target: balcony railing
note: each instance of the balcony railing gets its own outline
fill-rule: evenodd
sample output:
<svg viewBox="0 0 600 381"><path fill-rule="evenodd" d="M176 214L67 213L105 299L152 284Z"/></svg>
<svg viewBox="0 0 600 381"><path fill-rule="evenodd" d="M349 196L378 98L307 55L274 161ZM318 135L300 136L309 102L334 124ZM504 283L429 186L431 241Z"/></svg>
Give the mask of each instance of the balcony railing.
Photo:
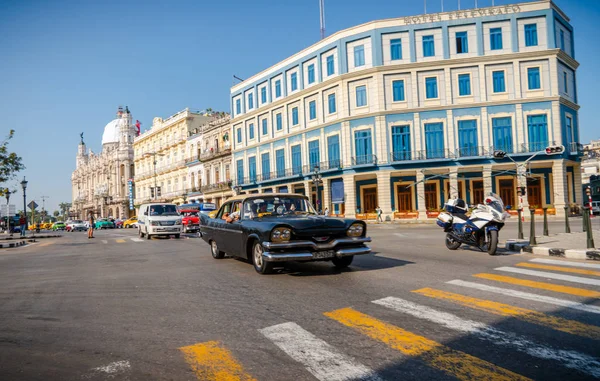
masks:
<svg viewBox="0 0 600 381"><path fill-rule="evenodd" d="M519 153L533 153L546 150L545 149L545 148L551 145L555 145L555 141L545 141L541 142L535 142L523 143L521 144Z"/></svg>
<svg viewBox="0 0 600 381"><path fill-rule="evenodd" d="M185 162L187 164L188 164L192 162L198 161L199 160L199 156L198 155L194 155L190 157L186 157Z"/></svg>
<svg viewBox="0 0 600 381"><path fill-rule="evenodd" d="M477 157L485 155L485 151L484 147L478 146L468 146L464 147L459 148L457 153L459 157Z"/></svg>
<svg viewBox="0 0 600 381"><path fill-rule="evenodd" d="M377 156L375 155L361 155L363 156L358 156L352 157L352 164L353 166L360 165L376 165L377 163Z"/></svg>
<svg viewBox="0 0 600 381"><path fill-rule="evenodd" d="M229 146L230 147L225 147L217 149L212 148L209 150L200 154L198 159L202 162L208 161L213 159L231 154L231 147Z"/></svg>
<svg viewBox="0 0 600 381"><path fill-rule="evenodd" d="M507 154L511 154L514 153L514 149L512 144L503 144L501 145L495 145L490 148L491 153L492 152L497 151L503 151L507 153Z"/></svg>
<svg viewBox="0 0 600 381"><path fill-rule="evenodd" d="M217 191L221 191L230 190L232 185L232 184L231 180L226 182L222 182L214 184L211 184L200 187L200 192L204 193L208 193Z"/></svg>
<svg viewBox="0 0 600 381"><path fill-rule="evenodd" d="M570 154L574 154L580 156L582 156L584 152L584 149L583 144L575 142L571 142L567 147L564 148L568 149Z"/></svg>
<svg viewBox="0 0 600 381"><path fill-rule="evenodd" d="M408 161L413 160L413 152L411 151L400 151L398 152L391 152L390 155L390 162L395 162Z"/></svg>

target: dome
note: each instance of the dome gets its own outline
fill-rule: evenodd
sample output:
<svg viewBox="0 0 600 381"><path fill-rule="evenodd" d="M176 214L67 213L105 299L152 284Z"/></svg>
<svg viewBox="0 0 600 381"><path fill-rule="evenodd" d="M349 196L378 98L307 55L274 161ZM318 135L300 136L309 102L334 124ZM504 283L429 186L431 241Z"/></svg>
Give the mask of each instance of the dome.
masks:
<svg viewBox="0 0 600 381"><path fill-rule="evenodd" d="M105 126L104 131L102 138L102 145L106 144L117 143L119 142L120 127L124 124L125 120L123 119L115 119L109 123Z"/></svg>

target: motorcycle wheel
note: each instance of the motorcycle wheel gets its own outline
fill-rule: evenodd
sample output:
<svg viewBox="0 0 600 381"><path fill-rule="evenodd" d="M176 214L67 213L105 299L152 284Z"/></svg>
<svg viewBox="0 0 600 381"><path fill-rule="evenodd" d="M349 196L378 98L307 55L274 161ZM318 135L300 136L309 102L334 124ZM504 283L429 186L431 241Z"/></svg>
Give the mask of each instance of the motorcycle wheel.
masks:
<svg viewBox="0 0 600 381"><path fill-rule="evenodd" d="M489 238L488 245L488 250L487 250L489 255L496 255L497 248L498 242L498 231L496 230L490 230L488 234L488 240Z"/></svg>
<svg viewBox="0 0 600 381"><path fill-rule="evenodd" d="M446 237L445 241L446 245L449 250L457 250L461 245L461 243L456 241L450 234L447 234Z"/></svg>

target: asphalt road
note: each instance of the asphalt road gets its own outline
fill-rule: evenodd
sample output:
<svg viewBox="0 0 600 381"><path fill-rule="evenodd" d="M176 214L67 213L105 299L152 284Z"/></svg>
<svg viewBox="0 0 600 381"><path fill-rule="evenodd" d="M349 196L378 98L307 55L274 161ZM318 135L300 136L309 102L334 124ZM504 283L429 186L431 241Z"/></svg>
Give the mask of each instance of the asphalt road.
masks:
<svg viewBox="0 0 600 381"><path fill-rule="evenodd" d="M65 233L62 238L47 240L18 249L0 249L0 380L340 380L349 379L394 380L526 380L583 380L600 378L600 265L577 261L537 262L540 257L505 252L493 257L472 249L446 250L441 230L435 226L369 225L374 255L356 258L349 271L336 271L330 263L292 263L271 276L258 275L249 263L230 258L214 260L207 244L196 238L140 240L133 230L98 231L94 240L88 240L85 233ZM501 238L512 238L513 224L501 232Z"/></svg>

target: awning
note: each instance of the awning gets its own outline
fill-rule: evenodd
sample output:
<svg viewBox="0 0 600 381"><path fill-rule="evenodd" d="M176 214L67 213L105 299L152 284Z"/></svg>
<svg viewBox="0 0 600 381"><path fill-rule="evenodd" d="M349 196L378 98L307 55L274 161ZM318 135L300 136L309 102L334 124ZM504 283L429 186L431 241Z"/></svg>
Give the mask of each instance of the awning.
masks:
<svg viewBox="0 0 600 381"><path fill-rule="evenodd" d="M333 179L335 180L331 180L331 199L332 204L340 204L344 203L344 186L343 179Z"/></svg>

